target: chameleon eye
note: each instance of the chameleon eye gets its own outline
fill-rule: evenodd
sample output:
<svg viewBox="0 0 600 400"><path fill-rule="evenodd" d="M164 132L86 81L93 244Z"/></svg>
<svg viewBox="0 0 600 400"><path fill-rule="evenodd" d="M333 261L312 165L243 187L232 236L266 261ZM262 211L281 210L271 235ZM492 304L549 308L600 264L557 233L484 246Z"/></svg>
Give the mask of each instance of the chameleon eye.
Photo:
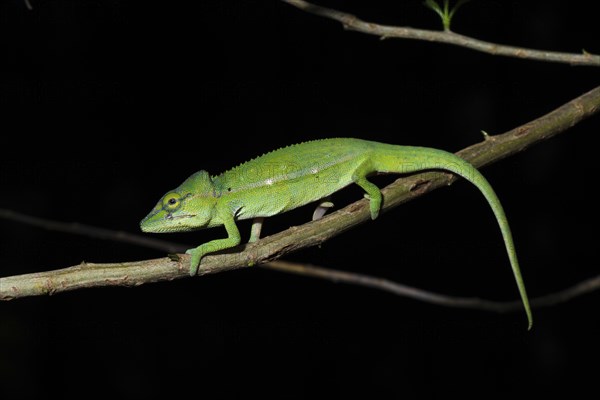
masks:
<svg viewBox="0 0 600 400"><path fill-rule="evenodd" d="M178 208L180 204L180 195L176 193L173 193L166 195L163 201L163 207L168 210L174 210Z"/></svg>

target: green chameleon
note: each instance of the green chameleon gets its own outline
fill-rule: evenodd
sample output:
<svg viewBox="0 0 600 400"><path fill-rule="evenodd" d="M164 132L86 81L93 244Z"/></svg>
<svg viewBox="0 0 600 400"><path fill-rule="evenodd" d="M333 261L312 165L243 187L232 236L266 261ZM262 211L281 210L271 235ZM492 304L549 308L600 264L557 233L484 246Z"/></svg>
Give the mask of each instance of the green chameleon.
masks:
<svg viewBox="0 0 600 400"><path fill-rule="evenodd" d="M320 201L312 219L320 218L331 204L327 199L329 195L353 183L364 189L370 202L371 219L377 218L382 204L382 195L378 187L368 180L368 176L375 173L397 173L404 174L427 170L446 170L458 175L473 183L484 195L493 211L500 227L512 269L531 328L532 316L524 283L521 274L510 229L502 206L491 185L475 167L452 153L431 148L393 145L351 138L333 138L305 142L279 149L263 155L216 176L210 176L204 169L192 175L178 187L164 195L153 209L140 223L143 232L181 232L224 225L229 237L210 241L187 251L191 256L190 275L194 276L198 270L201 259L207 254L237 246L242 240L235 220L253 219L250 242L258 240L264 218L279 214L316 201Z"/></svg>

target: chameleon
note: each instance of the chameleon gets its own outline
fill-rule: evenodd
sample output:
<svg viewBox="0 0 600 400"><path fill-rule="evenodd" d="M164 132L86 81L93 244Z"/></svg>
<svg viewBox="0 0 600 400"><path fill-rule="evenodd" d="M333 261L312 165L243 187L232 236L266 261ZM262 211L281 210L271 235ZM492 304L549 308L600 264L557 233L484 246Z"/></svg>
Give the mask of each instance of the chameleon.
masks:
<svg viewBox="0 0 600 400"><path fill-rule="evenodd" d="M228 237L210 241L187 251L191 256L190 276L196 275L202 258L207 254L231 248L241 244L241 234L235 221L253 219L250 237L250 242L258 241L264 219L314 202L318 205L312 219L320 218L332 204L329 200L330 195L353 183L362 188L369 201L370 216L373 220L378 217L383 201L380 189L368 179L370 175L386 173L407 174L431 170L443 170L462 177L476 186L486 199L497 220L528 321L528 329L532 327L532 313L508 221L500 201L489 182L473 165L454 154L443 150L428 147L404 146L352 138L330 138L303 142L278 149L260 156L218 175L212 176L203 169L189 176L179 187L166 193L140 224L141 231L155 233L180 232L224 226Z"/></svg>

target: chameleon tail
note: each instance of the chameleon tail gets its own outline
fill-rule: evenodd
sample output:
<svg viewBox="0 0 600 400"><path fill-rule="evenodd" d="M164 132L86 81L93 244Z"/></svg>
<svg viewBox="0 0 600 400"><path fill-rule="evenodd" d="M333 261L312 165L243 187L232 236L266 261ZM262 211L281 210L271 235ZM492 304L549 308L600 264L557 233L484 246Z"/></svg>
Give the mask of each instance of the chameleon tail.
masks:
<svg viewBox="0 0 600 400"><path fill-rule="evenodd" d="M402 173L412 173L427 170L444 170L449 171L464 178L476 186L484 196L493 211L499 225L517 285L528 319L528 329L531 329L533 320L530 306L525 286L520 269L510 228L503 207L492 187L483 175L472 165L458 156L442 150L420 147L382 145L385 147L376 149L372 156L372 167L379 172Z"/></svg>

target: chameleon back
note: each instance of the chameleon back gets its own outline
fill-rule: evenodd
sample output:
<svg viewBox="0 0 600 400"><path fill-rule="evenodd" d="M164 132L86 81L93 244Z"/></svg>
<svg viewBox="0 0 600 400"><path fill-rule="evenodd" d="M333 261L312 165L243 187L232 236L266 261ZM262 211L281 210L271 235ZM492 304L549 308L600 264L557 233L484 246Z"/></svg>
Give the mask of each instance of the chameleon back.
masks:
<svg viewBox="0 0 600 400"><path fill-rule="evenodd" d="M238 219L272 216L296 208L327 196L352 183L352 173L363 160L368 151L367 141L350 138L346 139L327 139L311 141L285 147L265 154L212 178L218 193L242 204L237 215Z"/></svg>

